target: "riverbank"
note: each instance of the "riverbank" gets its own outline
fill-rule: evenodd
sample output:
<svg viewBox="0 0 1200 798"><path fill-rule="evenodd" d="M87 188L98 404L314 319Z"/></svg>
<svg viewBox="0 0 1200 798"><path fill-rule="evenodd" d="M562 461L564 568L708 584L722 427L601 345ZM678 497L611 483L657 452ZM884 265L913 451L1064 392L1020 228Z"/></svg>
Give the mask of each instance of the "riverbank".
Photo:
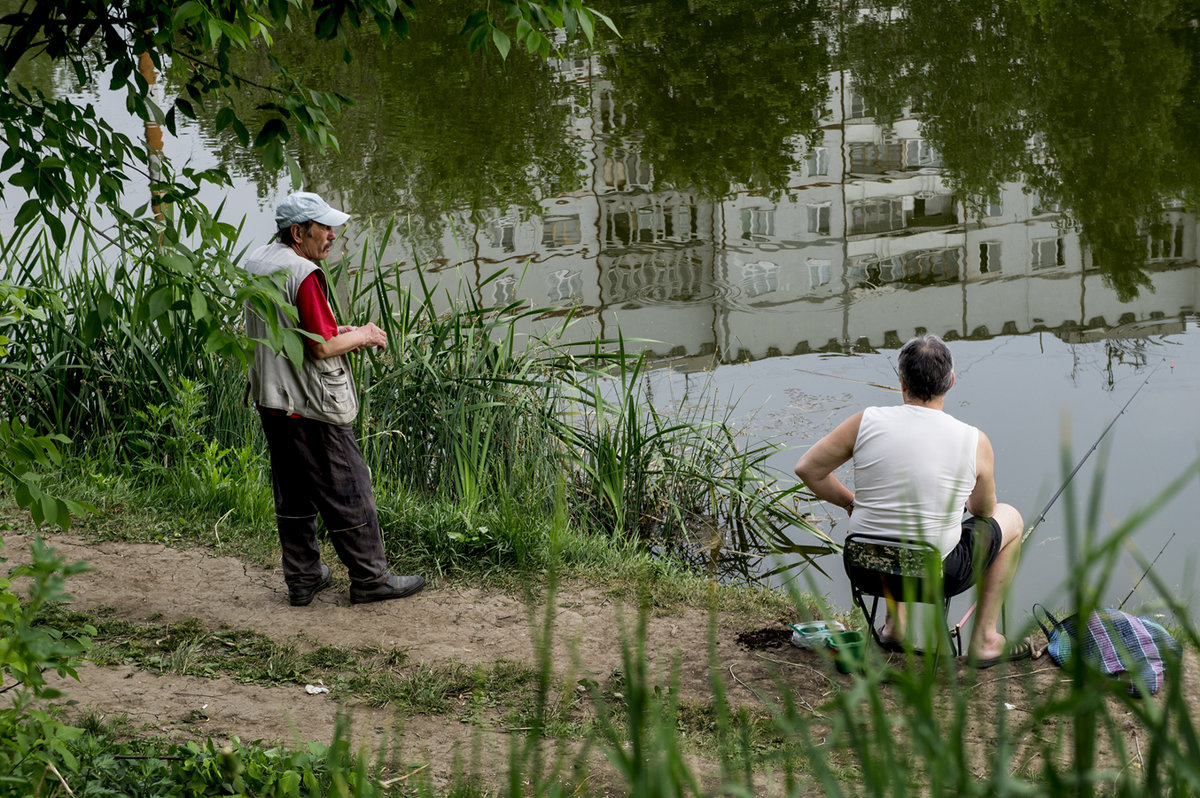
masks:
<svg viewBox="0 0 1200 798"><path fill-rule="evenodd" d="M679 755L706 792L729 780L740 736L749 780L761 794L782 793L789 779L800 794L821 794L823 779L833 778L853 794L866 793L872 768L906 758L922 763L921 744L910 727L888 752L875 748L872 713L889 724L922 726L949 755L964 755L965 779L985 782L1001 772L1037 783L1049 757L1070 762L1074 716L1047 710L1056 701L1070 703L1073 688L1066 674L1045 658L980 672L944 668L926 674L924 664L893 656L887 685L878 674L861 679L840 674L823 654L791 647L785 623L798 616L782 598L714 597L725 589L657 591L652 584L570 578L551 591L548 582L528 583L526 591L438 579L413 599L351 607L342 577L307 608L290 607L279 574L259 563L205 549L54 534L48 540L68 561L87 560L92 570L69 581L75 601L57 620L96 626L95 645L77 683L63 681L67 717L131 739L276 741L292 748L330 741L343 711L352 717L353 745L387 752L379 779L410 777L444 795L467 780L486 794L503 793L512 744L525 744L535 724L541 726L547 747L572 764L561 776L592 796L626 794L626 773L612 764L603 733L604 715L622 728L637 691L669 699ZM1138 710L1114 691L1101 702L1109 733L1099 736L1095 772L1100 780L1120 780L1141 765L1151 737ZM18 515L8 514L3 553L10 565L27 561L31 531ZM1185 716L1200 717L1196 657L1189 651L1183 676ZM913 718L916 684L928 684L945 709ZM861 727L860 749L845 744L847 717ZM534 706L540 683L548 686L547 712ZM643 751L650 761L664 752Z"/></svg>

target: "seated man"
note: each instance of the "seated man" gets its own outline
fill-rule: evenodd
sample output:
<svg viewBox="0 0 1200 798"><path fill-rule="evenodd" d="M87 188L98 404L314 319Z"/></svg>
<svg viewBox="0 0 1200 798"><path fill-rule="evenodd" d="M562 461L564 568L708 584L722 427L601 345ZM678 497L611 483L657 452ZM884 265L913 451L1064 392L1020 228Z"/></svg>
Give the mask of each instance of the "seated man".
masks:
<svg viewBox="0 0 1200 798"><path fill-rule="evenodd" d="M978 610L968 645L968 656L982 667L1029 656L1028 645L1009 648L997 628L1002 599L1016 569L1024 523L1015 507L997 503L994 476L994 454L985 433L950 416L943 409L945 396L954 383L953 359L947 345L935 335L924 335L906 342L897 359L903 405L868 408L848 418L808 450L795 465L795 473L816 497L847 509L851 532L930 542L941 551L946 594L955 595L968 589L979 572ZM890 601L881 639L890 647L904 639L906 618L903 605ZM852 458L854 467L853 493L835 476L834 471Z"/></svg>

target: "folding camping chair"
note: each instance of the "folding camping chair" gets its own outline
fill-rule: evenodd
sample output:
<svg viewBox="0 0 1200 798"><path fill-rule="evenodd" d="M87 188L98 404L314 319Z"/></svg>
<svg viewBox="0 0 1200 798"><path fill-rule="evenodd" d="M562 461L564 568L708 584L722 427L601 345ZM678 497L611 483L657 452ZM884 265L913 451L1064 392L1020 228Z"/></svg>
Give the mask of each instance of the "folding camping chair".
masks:
<svg viewBox="0 0 1200 798"><path fill-rule="evenodd" d="M961 626L951 627L949 621L950 598L946 596L942 582L942 563L939 550L930 543L919 541L904 541L870 534L860 533L847 536L843 549L843 563L850 582L853 598L864 614L875 642L883 649L894 649L894 644L885 644L881 636L877 619L881 597L899 602L939 605L955 655L962 655ZM867 596L872 599L868 608Z"/></svg>

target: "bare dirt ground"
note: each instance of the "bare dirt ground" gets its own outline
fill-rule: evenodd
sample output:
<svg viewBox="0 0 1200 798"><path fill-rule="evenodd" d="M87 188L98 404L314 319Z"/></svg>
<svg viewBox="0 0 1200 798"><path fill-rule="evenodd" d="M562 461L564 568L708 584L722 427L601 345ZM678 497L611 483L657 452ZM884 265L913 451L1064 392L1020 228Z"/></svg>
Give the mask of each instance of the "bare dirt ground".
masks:
<svg viewBox="0 0 1200 798"><path fill-rule="evenodd" d="M534 664L536 631L544 608L529 609L522 599L496 591L432 585L406 600L351 606L344 581L325 591L307 608L290 607L281 575L231 557L152 544L93 542L69 535L53 535L49 541L70 561L85 560L93 569L68 583L77 609L109 608L110 614L135 622L167 623L196 618L207 628L253 629L278 640L299 639L312 646L397 648L407 652L409 663L494 663L502 659ZM339 708L352 710L355 743L374 748L386 740L403 761L425 765L435 784L444 784L456 767L475 760L500 781L504 777L495 763L507 761L508 735L520 732L497 725L487 730L446 715L397 718L392 710L372 708L335 695L310 695L301 687L260 687L222 678L197 678L89 664L80 670L80 682L63 684L75 712L127 718L145 732L181 737L277 741L294 746L305 741L330 742ZM815 714L838 691L852 684L818 653L787 645L783 620L751 628L745 619L721 616L718 623L717 658L731 703L762 709L785 691ZM636 608L615 603L597 589L569 584L559 589L554 610L553 659L556 675L568 684L585 675L602 682L621 664L622 636L636 622ZM649 619L646 648L651 673L661 684L669 684L672 663L679 663L679 689L684 700L709 701L712 695L706 639L708 611L685 608ZM1053 690L1067 677L1045 657L962 677L988 687L978 715L979 775L992 769L986 753L991 747L997 712L1024 713L1029 688L1038 694ZM6 530L1 554L13 565L28 560L28 538ZM1200 717L1196 657L1189 656L1185 671L1193 717ZM1130 715L1125 723L1128 750L1136 750L1137 726ZM996 688L1012 693L998 701Z"/></svg>

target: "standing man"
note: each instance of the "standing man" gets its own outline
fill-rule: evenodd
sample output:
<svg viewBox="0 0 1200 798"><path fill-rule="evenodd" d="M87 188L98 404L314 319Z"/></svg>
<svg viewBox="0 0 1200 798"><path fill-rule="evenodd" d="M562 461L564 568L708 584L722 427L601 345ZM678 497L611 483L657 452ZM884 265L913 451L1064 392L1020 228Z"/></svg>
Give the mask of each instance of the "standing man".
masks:
<svg viewBox="0 0 1200 798"><path fill-rule="evenodd" d="M357 394L346 354L368 347L386 347L387 334L372 322L360 327L337 324L330 305L324 272L320 266L338 235L334 229L350 218L313 193L299 192L288 196L276 207L277 240L250 253L244 265L249 274L271 276L298 313L298 326L280 309L276 309L279 324L312 333L317 339L307 340L302 365L298 370L285 356L260 343L249 371L250 391L258 409L269 448L277 524L282 550L282 567L291 605L304 606L331 583L331 569L320 561L317 516L323 519L333 546L349 573L352 604L406 597L417 593L426 585L423 576L397 576L389 573L369 474L350 425L358 413ZM245 316L248 337L266 339L266 321L247 305Z"/></svg>
<svg viewBox="0 0 1200 798"><path fill-rule="evenodd" d="M968 646L968 657L982 667L1030 656L1028 644L1011 647L997 628L1002 599L1016 569L1024 521L1014 506L997 503L994 475L994 453L985 433L944 413L944 400L955 379L951 352L936 335L922 335L905 343L897 359L903 405L868 408L848 418L801 457L794 471L816 497L844 508L850 517L850 532L930 542L941 552L946 596L963 593L981 573L978 591L978 612ZM887 648L897 647L907 633L904 605L888 600L888 613L881 637ZM852 458L855 491L849 490L832 472Z"/></svg>

